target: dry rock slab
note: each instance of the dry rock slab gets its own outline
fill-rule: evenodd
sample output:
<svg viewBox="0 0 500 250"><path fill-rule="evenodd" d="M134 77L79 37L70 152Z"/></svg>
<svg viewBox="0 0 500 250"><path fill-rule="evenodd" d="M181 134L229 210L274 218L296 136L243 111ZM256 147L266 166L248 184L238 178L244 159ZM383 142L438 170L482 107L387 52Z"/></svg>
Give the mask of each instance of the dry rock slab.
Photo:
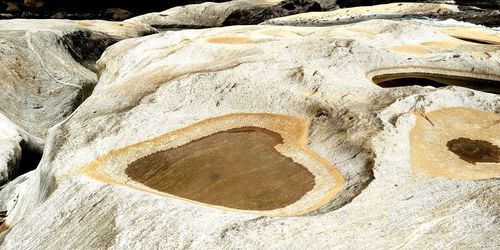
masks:
<svg viewBox="0 0 500 250"><path fill-rule="evenodd" d="M309 26L320 26L344 24L376 19L384 19L399 20L403 19L444 20L450 19L492 27L499 26L498 20L500 19L500 11L493 9L484 9L472 7L466 7L459 5L444 3L398 3L391 3L368 6L358 6L347 8L342 8L334 10L322 12L312 12L297 14L268 20L263 24L282 25Z"/></svg>
<svg viewBox="0 0 500 250"><path fill-rule="evenodd" d="M345 26L326 27L242 26L197 30L174 31L119 42L108 49L96 65L101 77L93 93L71 117L51 129L44 156L38 168L17 188L19 196L15 206L10 208L5 223L10 228L3 232L3 247L42 248L239 248L251 249L274 248L369 248L475 248L496 249L498 245L499 163L488 160L494 171L484 175L479 169L480 180L430 174L415 167L413 149L423 144L447 153L445 159L474 171L474 166L439 141L415 140L410 136L416 131L430 137L438 131L418 131L418 124L429 120L442 127L433 112L455 115L456 122L469 121L470 115L448 111L456 109L465 110L489 121L499 120L500 98L495 94L478 91L476 85L433 87L426 79L446 85L456 85L463 79L474 79L495 89L500 78L498 70L499 55L497 46L467 42L442 33L439 28L415 22L374 20ZM141 168L138 162L148 159L159 174L176 174L161 162L154 163L154 158L165 151L191 161L197 166L217 152L217 142L230 133L238 133L239 138L269 138L284 161L290 157L303 174L315 175L313 188L298 200L279 209L296 212L282 215L277 210L237 208L179 195L161 185L176 186L177 178L155 179L148 168ZM456 136L477 140L481 139L498 146L498 134L494 133L488 137L469 138L476 131L474 126L463 126ZM407 83L383 88L373 81L374 77L394 74ZM204 167L199 173L202 178L212 178L215 183L223 183L233 177ZM268 157L268 153L248 149L248 159ZM300 204L321 204L303 213L297 213ZM212 195L234 187L221 185L223 189L213 189ZM335 171L340 177L321 184ZM272 185L273 178L266 176L259 180ZM317 189L336 191L332 197ZM198 147L199 143L213 143L212 147ZM495 131L500 124L491 122L491 129ZM435 169L447 166L444 159ZM53 237L55 231L67 237ZM250 187L245 194L253 194Z"/></svg>
<svg viewBox="0 0 500 250"><path fill-rule="evenodd" d="M125 20L127 22L145 24L150 25L155 28L167 30L189 28L203 28L233 25L242 25L257 24L269 19L311 11L322 11L321 3L311 0L238 0L219 3L207 2L199 4L193 4L171 8L162 12L150 13ZM323 4L329 4L329 1L322 1Z"/></svg>

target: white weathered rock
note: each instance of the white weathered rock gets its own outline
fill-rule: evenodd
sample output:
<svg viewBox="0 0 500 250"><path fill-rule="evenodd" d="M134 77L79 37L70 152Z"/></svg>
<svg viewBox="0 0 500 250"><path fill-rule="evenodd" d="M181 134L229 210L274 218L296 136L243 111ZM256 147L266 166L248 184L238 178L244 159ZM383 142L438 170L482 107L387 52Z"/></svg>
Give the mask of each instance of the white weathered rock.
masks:
<svg viewBox="0 0 500 250"><path fill-rule="evenodd" d="M414 125L429 113L447 108L462 108L482 111L498 117L500 98L496 95L459 87L440 88L413 86L397 88L380 88L372 80L395 81L394 76L416 76L450 84L464 85L463 79L475 79L486 86L466 85L498 92L500 54L497 46L471 43L451 37L428 25L393 21L375 20L351 25L319 28L271 26L244 26L171 32L122 41L107 49L97 66L101 77L92 95L66 120L51 129L43 159L37 169L19 189L19 198L15 207L8 213L2 248L130 248L191 248L195 249L234 248L256 249L269 248L357 249L406 248L467 248L496 249L498 245L500 174L499 163L484 163L493 168L493 175L477 180L465 180L451 176L437 177L413 168L411 149L423 142L409 140ZM147 188L124 175L123 165L151 153L183 145L208 134L233 127L261 126L282 134L287 145L287 131L295 131L283 116L309 122L308 134L298 136L305 144L301 151L309 150L339 171L343 180L335 179L342 187L333 198L321 192L309 192L310 199L324 198L328 202L317 210L285 216L268 216L268 211L243 211L194 202ZM280 146L276 149L311 170L314 166L299 152ZM481 135L473 125L452 131ZM267 116L277 116L277 121L266 123ZM448 152L444 159L459 158ZM499 137L488 139L498 146ZM315 173L318 180L327 174ZM255 119L244 118L250 112ZM441 148L447 145L431 144Z"/></svg>
<svg viewBox="0 0 500 250"><path fill-rule="evenodd" d="M458 20L469 24L473 23L481 26L496 27L500 26L500 11L496 8L481 9L476 7L457 5L453 2L444 3L437 1L430 1L436 3L427 3L419 1L419 3L399 3L401 2L368 6L362 6L347 8L343 8L325 12L313 12L305 13L267 20L264 24L279 25L310 26L319 26L334 25L359 22L367 20L378 19L404 20L408 19L425 20ZM457 4L463 4L468 5L464 1Z"/></svg>
<svg viewBox="0 0 500 250"><path fill-rule="evenodd" d="M95 62L106 47L119 40L139 36L153 32L152 28L137 24L128 24L100 21L41 20L28 20L17 19L0 21L0 53L1 57L0 66L0 87L2 91L0 98L0 110L16 124L33 136L38 138L42 143L49 128L61 121L71 113L91 92L97 81L97 76L93 71Z"/></svg>
<svg viewBox="0 0 500 250"><path fill-rule="evenodd" d="M390 4L385 4L370 6L362 6L358 7L335 9L337 10L322 12L311 12L272 19L265 22L263 24L278 25L310 26L319 25L328 25L352 23L368 20L377 19L391 19L414 18L428 18L448 15L459 12L459 8L455 5L427 3L388 3Z"/></svg>
<svg viewBox="0 0 500 250"><path fill-rule="evenodd" d="M0 131L2 131L0 134L0 185L1 185L9 180L11 176L13 176L17 170L21 157L22 151L21 149L22 137L17 126L11 122L4 116L0 113Z"/></svg>
<svg viewBox="0 0 500 250"><path fill-rule="evenodd" d="M6 217L11 210L16 206L19 193L19 188L22 187L24 182L28 180L32 172L27 173L22 175L2 186L0 190L0 223L4 223L4 217ZM5 224L1 224L0 227L1 231L6 228ZM1 240L3 240L0 235Z"/></svg>
<svg viewBox="0 0 500 250"><path fill-rule="evenodd" d="M309 0L237 0L218 3L208 2L175 7L161 12L149 13L126 20L126 22L146 24L159 29L199 28L216 27L230 25L258 24L268 19L310 11L317 11L321 10L321 5L315 1ZM323 4L328 5L328 0Z"/></svg>

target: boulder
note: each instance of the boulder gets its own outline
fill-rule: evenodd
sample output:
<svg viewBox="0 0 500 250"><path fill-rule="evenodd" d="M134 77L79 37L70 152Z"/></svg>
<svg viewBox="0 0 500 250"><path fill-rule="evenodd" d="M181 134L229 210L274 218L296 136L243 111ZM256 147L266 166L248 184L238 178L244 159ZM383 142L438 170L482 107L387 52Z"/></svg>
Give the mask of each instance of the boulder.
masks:
<svg viewBox="0 0 500 250"><path fill-rule="evenodd" d="M7 212L3 248L189 248L196 249L219 248L372 248L494 248L500 243L497 237L500 183L500 163L498 159L500 97L482 90L499 93L498 63L500 55L496 46L460 40L439 31L439 27L408 21L373 20L349 25L328 27L242 26L196 30L173 31L121 41L107 49L96 65L101 77L92 95L67 119L51 128L40 166L16 189L19 194L16 204ZM440 162L423 162L430 171L418 162L431 156ZM477 145L480 151L466 150Z"/></svg>
<svg viewBox="0 0 500 250"><path fill-rule="evenodd" d="M126 22L146 24L159 29L201 28L234 25L239 25L258 24L268 19L311 11L319 11L322 9L320 4L312 0L238 0L220 3L207 2L200 4L194 4L176 7L161 12L151 13L139 16L126 20Z"/></svg>
<svg viewBox="0 0 500 250"><path fill-rule="evenodd" d="M363 6L337 9L332 11L320 12L315 12L305 13L268 20L263 24L282 25L300 25L304 26L325 25L330 25L352 23L374 19L398 19L416 17L429 18L446 15L459 11L457 6L445 4L423 3L391 3L372 6Z"/></svg>
<svg viewBox="0 0 500 250"><path fill-rule="evenodd" d="M401 3L392 3L369 6L360 6L347 8L343 8L324 12L311 12L294 15L268 20L263 24L282 25L309 26L318 26L333 25L351 23L374 19L393 19L397 20L406 19L421 19L426 20L430 19L443 20L451 19L494 27L500 25L500 11L495 9L491 10L484 10L480 8L441 3Z"/></svg>

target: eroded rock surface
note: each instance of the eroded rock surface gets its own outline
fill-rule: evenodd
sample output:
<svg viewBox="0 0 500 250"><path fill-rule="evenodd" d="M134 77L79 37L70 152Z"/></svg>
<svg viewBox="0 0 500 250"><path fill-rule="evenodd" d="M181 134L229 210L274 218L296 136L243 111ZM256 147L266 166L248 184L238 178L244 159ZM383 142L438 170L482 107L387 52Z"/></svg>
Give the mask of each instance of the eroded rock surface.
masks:
<svg viewBox="0 0 500 250"><path fill-rule="evenodd" d="M415 169L428 175L448 177L468 179L477 179L494 178L499 176L500 172L498 168L500 165L500 143L498 135L500 135L500 115L494 113L481 111L472 109L453 108L438 110L428 113L424 116L417 116L416 125L411 134L411 142L414 146L412 149L412 162Z"/></svg>
<svg viewBox="0 0 500 250"><path fill-rule="evenodd" d="M2 131L0 135L0 186L6 182L17 172L21 158L22 154L21 144L23 139L18 127L9 120L4 116L0 114L0 130Z"/></svg>
<svg viewBox="0 0 500 250"><path fill-rule="evenodd" d="M19 20L0 20L0 74L4 77L0 78L0 86L2 90L0 97L0 111L29 134L38 139L38 148L42 145L49 128L66 118L91 92L97 81L97 77L95 73L95 62L106 47L122 39L139 36L154 32L151 28L147 26L98 21L40 20Z"/></svg>
<svg viewBox="0 0 500 250"><path fill-rule="evenodd" d="M71 117L53 128L49 136L44 156L39 166L18 190L19 198L6 217L3 248L74 248L139 248L147 245L162 248L251 248L374 248L494 248L498 245L500 174L499 162L488 162L490 170L478 180L465 180L454 175L439 176L416 170L412 151L423 142L448 152L441 164L460 162L461 166L474 167L447 149L446 124L436 122L435 112L450 108L466 109L489 121L494 132L500 104L498 95L476 91L474 84L466 87L398 86L383 89L373 80L378 76L398 74L418 74L489 80L495 85L500 79L498 65L500 56L497 46L464 41L443 33L440 28L419 22L373 21L330 27L241 26L198 30L174 31L122 41L108 48L98 63L100 78L94 92ZM170 151L172 159L200 162L215 156L220 165L235 161L231 154L217 151L217 142L232 132L239 132L248 127L272 131L272 138L238 137L243 144L235 144L231 150L250 143L274 144L286 164L290 158L314 175L315 186L298 199L309 208L305 213L267 214L257 209L231 208L229 204L178 196L171 190L160 190L166 182L154 178L155 171L163 175L176 162L154 164L155 170L136 167L138 172L127 174L127 169L145 157L158 157L158 153ZM478 129L473 125L458 127L462 137L486 141L498 147L498 133L492 132L486 138L468 136ZM271 123L262 122L269 116L287 117L308 123L306 133L296 133L297 126L280 119ZM418 124L429 120L439 127L432 127L416 142L410 136ZM337 175L326 174L324 166L333 166L342 180L339 191L332 187L333 181L319 182ZM199 146L200 140L213 135L224 136L214 141L202 141L215 146ZM469 119L468 115L454 113L458 122ZM184 147L192 147L189 157L182 157ZM181 182L183 172L177 170L173 173ZM295 197L279 204L283 210ZM202 177L216 179L226 172ZM265 176L262 181L282 180ZM259 157L269 157L266 152L259 152ZM56 233L70 237L52 237ZM296 150L289 145L303 145ZM333 196L324 195L334 189ZM228 120L219 117L237 117ZM283 143L276 139L279 133ZM290 143L289 138L300 142Z"/></svg>
<svg viewBox="0 0 500 250"><path fill-rule="evenodd" d="M342 8L325 12L317 12L305 13L268 20L263 24L282 25L315 26L335 25L358 22L366 20L379 19L390 19L394 20L409 19L421 19L426 20L430 19L443 20L451 19L494 27L500 26L500 10L496 9L491 10L487 10L471 7L465 7L448 3L422 3L418 2L412 3L411 2L405 3L395 2L397 3L391 3L368 6L360 6L354 5L348 8Z"/></svg>
<svg viewBox="0 0 500 250"><path fill-rule="evenodd" d="M209 2L176 7L157 13L151 13L125 20L128 22L147 24L160 29L199 28L215 27L231 25L242 25L257 24L269 19L284 16L311 11L318 11L322 10L321 4L312 0L237 0L221 3L217 3Z"/></svg>

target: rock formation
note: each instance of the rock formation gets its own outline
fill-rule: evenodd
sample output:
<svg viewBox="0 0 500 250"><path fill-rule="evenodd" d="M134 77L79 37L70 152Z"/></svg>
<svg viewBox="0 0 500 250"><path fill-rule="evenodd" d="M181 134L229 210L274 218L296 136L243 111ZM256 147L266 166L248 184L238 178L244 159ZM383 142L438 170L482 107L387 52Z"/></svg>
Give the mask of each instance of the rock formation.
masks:
<svg viewBox="0 0 500 250"><path fill-rule="evenodd" d="M159 29L199 28L215 27L231 25L242 25L257 24L267 20L273 18L311 11L320 11L322 8L318 2L311 0L238 0L219 3L208 2L200 4L196 4L176 7L157 13L151 13L129 19L127 22L147 24ZM329 3L326 0L324 4Z"/></svg>
<svg viewBox="0 0 500 250"><path fill-rule="evenodd" d="M499 248L500 184L500 31L456 20L436 20L463 12L456 5L402 3L310 13L272 19L260 25L229 25L256 23L277 16L310 10L319 2L293 1L293 11L286 1L235 1L224 3L207 3L178 7L120 22L52 20L0 20L0 131L0 182L5 183L0 190L0 249L137 249L148 248L171 249L262 249L289 248L338 249L434 248L495 249ZM36 169L27 173L23 162L33 158L29 154L43 150L43 155ZM152 26L168 30L158 33ZM214 28L175 30L185 28Z"/></svg>
<svg viewBox="0 0 500 250"><path fill-rule="evenodd" d="M95 63L105 48L117 41L127 38L143 35L154 32L152 28L140 25L116 23L101 21L35 20L2 20L0 24L0 53L1 57L0 66L0 87L2 91L0 98L0 115L7 117L0 122L7 127L4 136L11 141L1 146L10 145L8 150L2 150L1 154L6 156L0 160L2 168L2 182L11 177L18 167L22 153L18 152L21 146L25 149L25 156L30 152L41 153L48 129L60 122L72 113L85 98L90 95L97 81L95 70ZM9 123L13 123L17 129L13 130ZM28 167L24 166L24 170L32 170Z"/></svg>
<svg viewBox="0 0 500 250"><path fill-rule="evenodd" d="M13 185L0 197L19 197L7 208L3 247L35 248L142 248L146 246L162 248L314 248L430 248L438 246L449 248L488 248L497 245L500 165L498 161L500 97L480 90L498 93L500 77L498 70L499 57L498 46L459 39L442 32L464 28L411 21L372 20L348 25L325 27L243 26L196 30L171 31L144 37L124 40L109 47L97 63L99 81L90 97L67 119L51 128L42 160L38 168L17 185ZM496 32L476 27L486 37L496 37ZM265 163L284 169L278 171Z"/></svg>
<svg viewBox="0 0 500 250"><path fill-rule="evenodd" d="M493 10L489 11L475 8L461 8L463 6L440 3L390 3L371 6L362 6L350 8L345 8L324 12L317 12L305 13L268 20L265 24L281 25L320 26L353 23L365 20L378 19L422 19L426 20L431 19L444 20L451 19L495 27L500 25L500 10Z"/></svg>
<svg viewBox="0 0 500 250"><path fill-rule="evenodd" d="M15 173L18 169L21 156L22 152L21 148L21 144L23 140L22 136L18 128L9 120L4 116L0 114L0 127L2 132L0 135L0 185L8 181Z"/></svg>

